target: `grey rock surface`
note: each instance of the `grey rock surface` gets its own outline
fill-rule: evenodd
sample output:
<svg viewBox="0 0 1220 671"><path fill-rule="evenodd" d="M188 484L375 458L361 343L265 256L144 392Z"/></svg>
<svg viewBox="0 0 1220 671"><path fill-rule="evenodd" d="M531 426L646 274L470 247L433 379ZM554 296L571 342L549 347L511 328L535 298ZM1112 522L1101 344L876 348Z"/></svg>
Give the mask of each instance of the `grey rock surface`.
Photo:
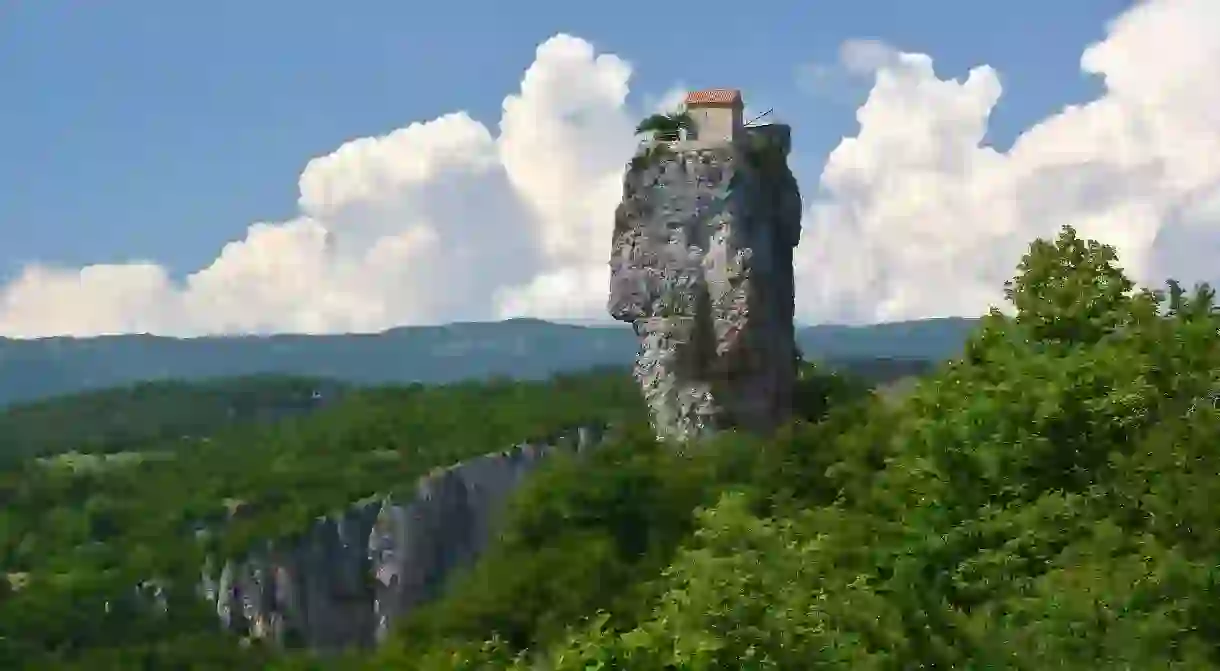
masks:
<svg viewBox="0 0 1220 671"><path fill-rule="evenodd" d="M793 251L799 240L802 203L797 183L787 165L791 129L779 124L748 129L732 145L637 155L625 173L622 200L616 211L610 264L611 274L608 310L614 319L632 323L640 340L634 371L642 389L658 437L684 441L730 425L766 433L790 416L795 370Z"/></svg>
<svg viewBox="0 0 1220 671"><path fill-rule="evenodd" d="M556 450L583 451L600 443L604 434L601 428L583 427L571 435L544 445L523 444L431 472L419 480L412 496L401 501L388 497L358 502L341 514L317 520L306 532L287 543L267 543L242 559L205 565L199 591L213 605L224 628L244 636L274 640L282 645L325 651L374 646L383 639L395 622L419 605L437 597L453 571L471 564L495 537L497 520L513 491Z"/></svg>

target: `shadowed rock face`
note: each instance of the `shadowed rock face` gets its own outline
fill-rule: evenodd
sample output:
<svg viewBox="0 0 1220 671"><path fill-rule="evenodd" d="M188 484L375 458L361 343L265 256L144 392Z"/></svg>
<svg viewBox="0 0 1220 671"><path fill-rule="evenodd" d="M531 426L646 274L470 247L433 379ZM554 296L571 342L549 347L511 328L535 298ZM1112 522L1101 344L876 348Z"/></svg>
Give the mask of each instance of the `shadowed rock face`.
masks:
<svg viewBox="0 0 1220 671"><path fill-rule="evenodd" d="M556 450L582 451L602 442L601 429L582 428L568 439L541 446L526 444L440 469L420 479L412 497L406 500L385 499L359 502L339 516L321 519L290 543L268 544L243 560L226 562L217 573L215 565L205 566L200 591L214 605L223 627L236 633L324 651L376 645L398 619L437 595L452 572L473 562L494 537L496 521L512 492Z"/></svg>
<svg viewBox="0 0 1220 671"><path fill-rule="evenodd" d="M636 159L624 175L623 199L616 211L611 257L611 281L608 311L615 319L632 323L641 342L634 369L659 437L686 440L729 425L766 433L789 418L795 371L793 250L799 240L802 204L798 188L786 162L791 140L788 126L775 125L751 129L735 144Z"/></svg>

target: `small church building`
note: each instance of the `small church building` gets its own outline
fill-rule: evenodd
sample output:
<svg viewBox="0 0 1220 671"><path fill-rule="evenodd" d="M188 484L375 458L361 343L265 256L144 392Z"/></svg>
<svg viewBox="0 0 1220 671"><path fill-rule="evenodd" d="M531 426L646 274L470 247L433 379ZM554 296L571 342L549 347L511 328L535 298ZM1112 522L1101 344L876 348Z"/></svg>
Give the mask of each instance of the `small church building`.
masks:
<svg viewBox="0 0 1220 671"><path fill-rule="evenodd" d="M744 124L744 104L740 90L718 88L689 92L685 99L685 110L692 120L694 127L687 134L687 140L703 143L731 142L741 134Z"/></svg>

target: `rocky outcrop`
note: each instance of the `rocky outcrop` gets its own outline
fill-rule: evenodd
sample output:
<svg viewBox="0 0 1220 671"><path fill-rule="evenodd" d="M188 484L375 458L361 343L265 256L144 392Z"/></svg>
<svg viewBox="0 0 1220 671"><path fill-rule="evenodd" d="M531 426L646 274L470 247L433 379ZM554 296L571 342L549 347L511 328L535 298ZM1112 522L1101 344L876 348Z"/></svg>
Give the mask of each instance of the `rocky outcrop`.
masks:
<svg viewBox="0 0 1220 671"><path fill-rule="evenodd" d="M306 532L287 543L267 543L241 560L205 566L201 587L204 597L214 604L223 627L240 634L323 651L372 646L383 638L395 621L420 604L438 596L446 580L457 569L471 564L494 537L496 520L511 493L556 450L582 451L602 442L602 430L589 427L544 445L524 444L435 471L420 479L410 497L399 501L391 497L359 502L339 515L318 520Z"/></svg>
<svg viewBox="0 0 1220 671"><path fill-rule="evenodd" d="M625 175L622 201L616 210L611 259L611 283L608 310L615 319L632 323L640 340L635 370L659 437L685 440L729 425L766 432L789 417L795 372L793 251L799 240L802 203L798 188L785 160L790 149L790 128L779 124L745 129L734 142L718 145L651 145L635 156Z"/></svg>

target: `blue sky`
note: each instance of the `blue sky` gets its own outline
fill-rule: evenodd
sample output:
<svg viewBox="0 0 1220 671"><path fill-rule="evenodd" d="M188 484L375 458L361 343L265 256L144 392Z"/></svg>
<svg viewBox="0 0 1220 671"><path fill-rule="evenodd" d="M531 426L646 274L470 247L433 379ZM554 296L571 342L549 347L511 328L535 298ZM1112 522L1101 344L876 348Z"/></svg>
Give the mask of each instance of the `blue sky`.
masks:
<svg viewBox="0 0 1220 671"><path fill-rule="evenodd" d="M1220 92L1220 3L1215 0L1033 0L1020 3L779 0L753 12L720 0L673 7L631 0L599 5L548 0L429 3L214 0L210 2L0 0L0 336L378 331L392 326L524 317L605 321L612 222L637 120L664 99L692 88L736 87L755 111L770 108L794 129L793 167L802 195L801 242L794 254L797 319L806 323L870 323L955 315L972 316L1005 305L1001 291L1033 239L1054 237L1065 224L1115 248L1126 273L1138 283L1220 281Z"/></svg>
<svg viewBox="0 0 1220 671"><path fill-rule="evenodd" d="M1106 20L1130 4L1116 0L993 2L877 0L827 3L787 0L767 3L764 10L742 11L749 3L708 0L658 16L655 2L577 3L555 0L461 0L437 3L355 0L340 5L320 0L215 0L205 3L172 3L150 0L9 0L0 5L0 230L0 272L9 277L31 260L70 265L154 258L180 275L206 265L226 241L237 238L254 221L286 218L295 209L296 179L308 158L329 152L346 140L463 109L494 128L503 96L514 90L538 43L561 30L584 38L634 64L633 95L661 91L678 81L693 86L739 85L783 110L811 93L792 84L802 64L833 61L838 44L849 38L877 38L903 49L933 55L940 76L959 76L983 62L998 69L1006 90L991 124L992 140L1005 145L1016 131L1064 105L1094 96L1098 85L1079 73L1082 46L1101 38ZM798 149L815 172L826 154L853 125L853 107L827 97L817 118L799 127ZM863 100L864 87L849 95Z"/></svg>

